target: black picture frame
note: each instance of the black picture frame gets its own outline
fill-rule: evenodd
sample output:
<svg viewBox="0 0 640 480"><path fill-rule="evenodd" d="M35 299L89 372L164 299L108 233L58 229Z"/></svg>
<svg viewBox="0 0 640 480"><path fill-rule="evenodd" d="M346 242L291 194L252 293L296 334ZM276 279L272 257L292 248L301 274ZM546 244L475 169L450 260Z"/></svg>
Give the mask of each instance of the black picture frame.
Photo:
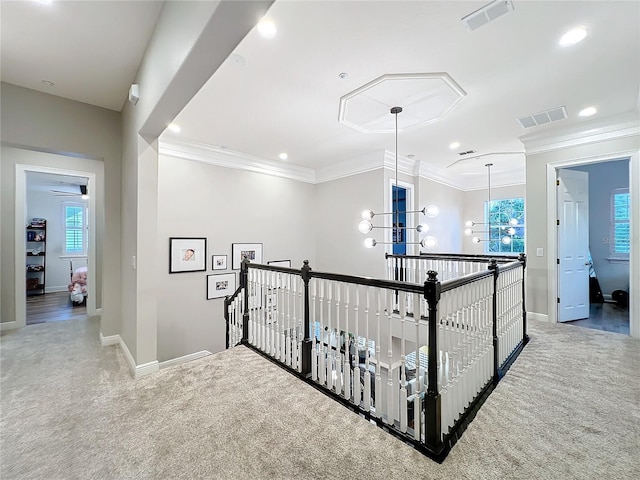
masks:
<svg viewBox="0 0 640 480"><path fill-rule="evenodd" d="M169 237L169 274L206 271L206 262L207 256L206 249L207 239L203 237Z"/></svg>
<svg viewBox="0 0 640 480"><path fill-rule="evenodd" d="M241 267L241 263L246 252L253 252L249 256L249 260L253 263L262 263L263 255L263 243L232 243L232 270L239 270Z"/></svg>

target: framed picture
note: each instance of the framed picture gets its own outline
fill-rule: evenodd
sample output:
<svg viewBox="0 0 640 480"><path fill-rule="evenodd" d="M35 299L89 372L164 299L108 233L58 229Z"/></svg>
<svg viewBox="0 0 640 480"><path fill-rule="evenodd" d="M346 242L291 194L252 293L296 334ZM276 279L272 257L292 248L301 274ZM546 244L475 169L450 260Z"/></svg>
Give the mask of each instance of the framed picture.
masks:
<svg viewBox="0 0 640 480"><path fill-rule="evenodd" d="M253 263L262 263L263 253L263 243L232 243L232 269L237 270L241 268L241 262L245 256Z"/></svg>
<svg viewBox="0 0 640 480"><path fill-rule="evenodd" d="M206 270L206 238L193 238L171 237L170 242L169 273L195 272Z"/></svg>
<svg viewBox="0 0 640 480"><path fill-rule="evenodd" d="M235 273L227 273L223 274L215 274L207 275L207 300L211 299L220 298L232 295L236 289L236 277Z"/></svg>
<svg viewBox="0 0 640 480"><path fill-rule="evenodd" d="M215 270L226 270L227 268L227 255L213 255L212 260L212 269Z"/></svg>
<svg viewBox="0 0 640 480"><path fill-rule="evenodd" d="M276 266L285 267L291 268L291 260L277 260L273 261L268 261L267 264L268 265Z"/></svg>

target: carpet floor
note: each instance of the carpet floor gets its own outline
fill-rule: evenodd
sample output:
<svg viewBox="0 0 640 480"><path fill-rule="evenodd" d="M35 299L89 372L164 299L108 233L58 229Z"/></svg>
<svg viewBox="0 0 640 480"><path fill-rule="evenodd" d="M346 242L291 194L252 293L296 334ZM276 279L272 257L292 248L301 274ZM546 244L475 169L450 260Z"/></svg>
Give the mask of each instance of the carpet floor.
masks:
<svg viewBox="0 0 640 480"><path fill-rule="evenodd" d="M442 465L436 463L245 347L238 347L134 380L118 346L101 347L98 338L99 318L36 325L17 331L3 332L0 341L0 477L4 479L457 479L640 479L640 341L619 334L530 321L531 340Z"/></svg>

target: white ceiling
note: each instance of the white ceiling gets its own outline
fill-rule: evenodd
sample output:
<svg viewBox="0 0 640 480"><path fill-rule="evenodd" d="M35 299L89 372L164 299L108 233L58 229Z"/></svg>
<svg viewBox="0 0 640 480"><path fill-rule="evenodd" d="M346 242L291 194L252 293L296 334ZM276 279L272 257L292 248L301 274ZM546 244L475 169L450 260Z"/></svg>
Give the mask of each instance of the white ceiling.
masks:
<svg viewBox="0 0 640 480"><path fill-rule="evenodd" d="M1 29L1 79L5 82L117 111L121 110L160 12L163 1L54 1L47 3L37 0L4 1L0 3ZM53 86L43 85L42 80L53 82Z"/></svg>
<svg viewBox="0 0 640 480"><path fill-rule="evenodd" d="M319 169L395 150L393 133L364 134L337 121L340 98L384 74L447 72L467 95L442 121L405 130L398 135L398 155L414 157L473 186L486 183L486 162L495 163L491 173L515 183L524 181L524 155L523 146L518 137L588 124L624 114L637 117L640 82L640 1L513 1L514 11L470 33L459 20L488 2L446 1L289 1L277 0L267 14L279 31L274 39L263 39L254 28L235 50L247 63L232 55L175 119L182 129L177 137L276 162L281 151L290 156L283 164ZM32 2L2 2L2 80L117 110L121 107L140 57L159 11L159 2L54 2L52 7L73 13L73 21L50 15ZM565 105L568 119L523 130L516 118ZM559 36L575 25L585 25L590 33L584 41L570 48L558 47ZM580 109L593 105L598 107L597 115L588 119L577 117ZM480 157L452 164L462 158L456 153L474 149ZM58 80L52 89L43 88L40 79ZM53 77L49 72L68 72L71 78ZM25 33L39 37L40 41L24 41ZM454 152L448 148L453 140L462 144ZM80 74L91 78L73 82Z"/></svg>

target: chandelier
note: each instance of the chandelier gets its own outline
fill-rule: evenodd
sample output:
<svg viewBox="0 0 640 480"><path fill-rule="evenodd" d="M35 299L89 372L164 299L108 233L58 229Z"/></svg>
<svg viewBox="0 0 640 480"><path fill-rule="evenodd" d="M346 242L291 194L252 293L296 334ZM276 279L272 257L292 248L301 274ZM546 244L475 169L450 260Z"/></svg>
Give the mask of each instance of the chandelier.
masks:
<svg viewBox="0 0 640 480"><path fill-rule="evenodd" d="M518 226L518 220L514 218L510 219L507 224L492 224L491 219L491 169L492 163L485 164L488 174L488 199L487 204L489 211L487 216L488 222L475 222L470 220L466 222L464 233L467 236L472 236L472 242L477 244L484 241L488 242L491 241L491 227L498 227L506 233L499 240L506 245L510 245L512 241L512 237L517 233L515 227ZM487 225L487 230L474 230L473 227L477 225ZM473 235L479 233L488 234L488 238L482 238L477 235Z"/></svg>
<svg viewBox="0 0 640 480"><path fill-rule="evenodd" d="M392 244L419 245L425 248L434 248L437 244L437 239L431 235L424 238L419 242L404 242L402 232L410 229L409 227L401 225L399 221L400 214L417 214L421 213L429 218L433 218L437 216L439 212L438 206L430 205L419 210L399 210L398 188L398 114L403 111L402 107L392 107L390 111L395 117L395 198L393 211L378 213L371 210L366 210L362 212L362 220L358 223L358 228L361 233L366 234L370 233L374 229L393 229L392 242L378 242L372 237L367 237L364 241L365 248L372 248L379 244ZM374 226L372 222L375 216L392 215L392 226ZM420 223L414 229L419 233L426 233L430 230L428 224Z"/></svg>

